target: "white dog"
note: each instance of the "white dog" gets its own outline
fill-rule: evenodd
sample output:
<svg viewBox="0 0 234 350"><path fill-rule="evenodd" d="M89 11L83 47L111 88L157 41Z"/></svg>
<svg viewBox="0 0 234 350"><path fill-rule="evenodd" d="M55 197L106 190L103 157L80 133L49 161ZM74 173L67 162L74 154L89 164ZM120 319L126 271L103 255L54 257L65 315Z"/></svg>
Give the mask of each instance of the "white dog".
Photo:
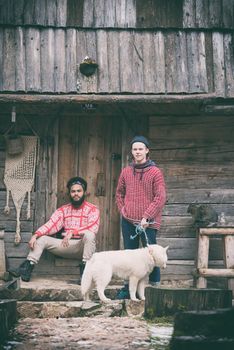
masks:
<svg viewBox="0 0 234 350"><path fill-rule="evenodd" d="M112 276L114 275L123 279L129 279L129 290L131 299L137 301L136 294L137 291L141 300L145 300L144 291L149 275L155 266L165 268L167 261L167 252L168 247L165 248L156 244L147 247L133 250L127 250L107 251L95 253L89 261L87 262L81 282L81 291L85 301L89 301L89 292L95 283L100 301L107 302L111 300L105 297L104 291L111 280Z"/></svg>

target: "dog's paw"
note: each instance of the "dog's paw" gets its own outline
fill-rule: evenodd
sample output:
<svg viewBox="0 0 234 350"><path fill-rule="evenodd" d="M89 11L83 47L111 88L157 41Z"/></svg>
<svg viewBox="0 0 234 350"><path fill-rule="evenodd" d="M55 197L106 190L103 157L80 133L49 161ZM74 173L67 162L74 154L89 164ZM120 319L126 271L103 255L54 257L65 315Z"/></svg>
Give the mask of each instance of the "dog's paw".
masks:
<svg viewBox="0 0 234 350"><path fill-rule="evenodd" d="M136 302L140 302L140 299L135 298L131 298L132 301Z"/></svg>
<svg viewBox="0 0 234 350"><path fill-rule="evenodd" d="M113 301L109 298L104 298L106 299L101 299L101 302L105 303L109 303Z"/></svg>

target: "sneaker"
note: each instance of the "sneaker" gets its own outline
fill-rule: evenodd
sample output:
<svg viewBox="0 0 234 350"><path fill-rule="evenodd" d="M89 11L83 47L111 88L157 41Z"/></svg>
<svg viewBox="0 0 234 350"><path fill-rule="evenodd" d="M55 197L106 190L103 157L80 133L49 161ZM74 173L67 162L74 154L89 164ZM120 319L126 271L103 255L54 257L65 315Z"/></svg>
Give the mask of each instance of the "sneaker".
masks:
<svg viewBox="0 0 234 350"><path fill-rule="evenodd" d="M150 286L159 287L160 287L161 283L160 281L156 282L151 281L149 282Z"/></svg>
<svg viewBox="0 0 234 350"><path fill-rule="evenodd" d="M126 299L130 299L129 289L128 285L126 286L125 286L117 292L116 298L117 300Z"/></svg>
<svg viewBox="0 0 234 350"><path fill-rule="evenodd" d="M34 268L34 264L31 264L29 260L25 260L19 267L14 269L14 268L8 270L10 274L14 276L15 277L21 277L22 280L26 282L29 282L31 277L31 274Z"/></svg>

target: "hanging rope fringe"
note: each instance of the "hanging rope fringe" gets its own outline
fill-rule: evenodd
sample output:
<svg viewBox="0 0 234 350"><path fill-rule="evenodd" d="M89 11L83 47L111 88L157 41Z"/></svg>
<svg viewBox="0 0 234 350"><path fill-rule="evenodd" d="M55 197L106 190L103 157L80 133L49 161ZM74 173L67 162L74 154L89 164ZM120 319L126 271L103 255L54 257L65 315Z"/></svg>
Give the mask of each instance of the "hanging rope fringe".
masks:
<svg viewBox="0 0 234 350"><path fill-rule="evenodd" d="M11 192L7 189L6 204L6 205L4 209L4 213L7 215L11 214L10 213L9 200L9 192Z"/></svg>
<svg viewBox="0 0 234 350"><path fill-rule="evenodd" d="M24 144L24 149L22 153L17 155L12 156L8 154L6 154L5 172L4 177L4 182L6 186L7 192L6 205L4 210L7 215L10 211L9 202L9 193L11 192L12 199L16 209L16 221L17 221L16 225L15 244L19 244L21 240L20 231L20 214L23 202L26 194L27 194L28 203L27 204L27 219L31 218L30 217L30 195L34 184L35 170L37 158L39 143L39 138L36 136L21 136Z"/></svg>

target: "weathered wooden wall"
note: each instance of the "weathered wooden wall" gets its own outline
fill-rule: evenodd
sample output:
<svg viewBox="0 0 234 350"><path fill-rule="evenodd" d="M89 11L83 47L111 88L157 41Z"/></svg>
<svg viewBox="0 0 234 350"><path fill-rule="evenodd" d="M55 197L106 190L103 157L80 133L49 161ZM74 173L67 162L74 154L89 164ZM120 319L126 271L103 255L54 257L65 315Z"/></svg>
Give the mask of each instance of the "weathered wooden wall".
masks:
<svg viewBox="0 0 234 350"><path fill-rule="evenodd" d="M170 245L168 252L170 259L174 260L168 267L166 274L173 278L174 271L185 278L193 271L196 254L196 233L191 215L187 213L188 204L195 202L211 204L218 214L224 212L229 222L234 224L234 166L233 162L234 148L233 134L234 130L234 116L223 116L197 115L175 116L160 116L151 117L149 123L149 134L152 144L151 156L163 170L168 191L167 205L164 210L163 223L160 232L160 238L159 242L163 245ZM222 245L219 239L213 239L210 248L210 258L213 264L222 264Z"/></svg>
<svg viewBox="0 0 234 350"><path fill-rule="evenodd" d="M0 0L0 24L27 25L42 26L71 27L114 28L163 28L167 27L172 28L234 28L234 0L130 0L31 0Z"/></svg>
<svg viewBox="0 0 234 350"><path fill-rule="evenodd" d="M214 92L218 96L234 96L234 74L233 33L209 32L158 31L100 30L60 29L47 29L12 27L10 28L0 28L0 48L3 53L0 57L0 91L7 92L70 93L117 93L152 93L156 94L165 93L169 94L184 93L205 93ZM87 55L96 60L99 66L98 70L93 76L88 78L81 74L78 66Z"/></svg>

